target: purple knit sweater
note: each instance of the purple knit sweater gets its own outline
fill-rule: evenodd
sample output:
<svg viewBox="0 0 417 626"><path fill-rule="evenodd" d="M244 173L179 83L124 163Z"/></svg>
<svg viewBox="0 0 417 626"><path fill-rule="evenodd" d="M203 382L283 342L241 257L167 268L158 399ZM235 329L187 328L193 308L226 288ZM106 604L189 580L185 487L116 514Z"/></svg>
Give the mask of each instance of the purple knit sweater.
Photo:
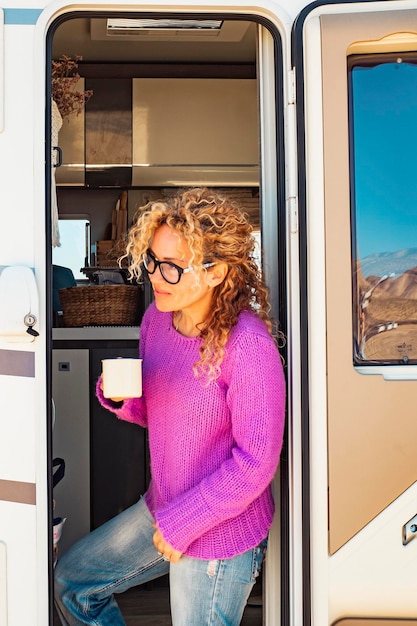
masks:
<svg viewBox="0 0 417 626"><path fill-rule="evenodd" d="M148 428L152 479L145 497L148 507L155 518L165 540L176 549L190 556L205 559L230 558L255 546L267 536L273 518L274 508L270 485L278 464L283 438L285 403L285 385L281 361L276 347L263 322L251 312L242 312L228 340L219 378L205 387L193 374L192 367L199 358L200 337L184 337L172 326L172 314L160 312L152 303L144 315L141 327L140 355L143 360L143 398L126 400L120 409L102 395L98 381L97 395L101 404L115 413L119 418Z"/></svg>

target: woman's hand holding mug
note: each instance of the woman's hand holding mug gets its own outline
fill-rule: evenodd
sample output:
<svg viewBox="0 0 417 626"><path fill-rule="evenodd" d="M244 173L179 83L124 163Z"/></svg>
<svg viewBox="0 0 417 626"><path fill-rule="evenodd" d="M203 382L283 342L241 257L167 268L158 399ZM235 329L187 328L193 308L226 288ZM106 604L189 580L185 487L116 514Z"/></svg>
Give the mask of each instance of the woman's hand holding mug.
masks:
<svg viewBox="0 0 417 626"><path fill-rule="evenodd" d="M119 402L129 398L136 398L142 396L142 360L140 359L118 357L111 359L102 359L102 365L103 369L101 386L104 397L110 399L115 402Z"/></svg>
<svg viewBox="0 0 417 626"><path fill-rule="evenodd" d="M111 397L110 400L116 403L124 401L127 398L121 397L119 398ZM100 385L100 388L103 392L103 374L101 374L101 378L102 378Z"/></svg>

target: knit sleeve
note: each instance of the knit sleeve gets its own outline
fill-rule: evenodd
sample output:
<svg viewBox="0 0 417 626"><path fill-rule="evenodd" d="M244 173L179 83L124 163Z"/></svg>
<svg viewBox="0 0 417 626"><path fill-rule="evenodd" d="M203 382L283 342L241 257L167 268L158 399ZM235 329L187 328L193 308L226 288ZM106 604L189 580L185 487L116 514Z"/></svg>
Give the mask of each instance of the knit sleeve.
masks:
<svg viewBox="0 0 417 626"><path fill-rule="evenodd" d="M96 396L101 405L115 414L119 419L137 424L144 427L147 427L146 404L144 397L127 399L121 403L116 403L109 399L104 397L102 389L102 377L100 376L96 384ZM149 311L147 311L143 318L140 330L139 357L142 358L145 351L146 336L149 324Z"/></svg>
<svg viewBox="0 0 417 626"><path fill-rule="evenodd" d="M139 398L130 398L123 401L122 403L114 402L110 399L104 397L102 389L101 390L102 377L100 376L96 384L96 396L101 405L115 414L119 419L140 425L140 426L147 427L146 410L146 405L143 396Z"/></svg>
<svg viewBox="0 0 417 626"><path fill-rule="evenodd" d="M230 454L214 473L207 476L196 485L156 511L157 524L167 542L183 553L191 543L216 526L227 520L238 516L250 506L270 485L278 464L283 438L285 407L285 384L282 363L275 344L268 335L251 332L240 337L232 352L224 361L224 377L227 381L226 398L231 417L231 425L234 443Z"/></svg>

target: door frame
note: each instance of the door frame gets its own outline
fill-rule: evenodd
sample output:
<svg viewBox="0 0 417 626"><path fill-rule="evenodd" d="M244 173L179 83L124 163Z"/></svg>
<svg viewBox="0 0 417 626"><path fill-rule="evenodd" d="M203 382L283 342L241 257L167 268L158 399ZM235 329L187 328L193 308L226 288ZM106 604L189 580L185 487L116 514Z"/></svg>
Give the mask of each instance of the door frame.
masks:
<svg viewBox="0 0 417 626"><path fill-rule="evenodd" d="M63 4L60 10L45 10L37 26L46 32L45 76L46 80L45 129L49 129L51 114L50 68L53 33L58 26L70 16L86 16L112 13L117 15L130 13L149 17L172 16L210 18L236 19L253 21L264 27L272 36L268 42L263 37L259 52L269 77L274 77L274 86L258 77L261 83L261 172L262 222L269 224L265 232L268 238L266 265L267 281L271 283L271 297L274 314L280 318L280 327L287 339L283 350L288 373L295 363L292 346L298 345L296 324L288 324L290 309L287 298L289 278L296 282L297 271L294 267L289 277L287 254L289 244L286 218L287 204L288 171L292 170L284 160L285 146L291 143L285 134L284 121L287 105L287 85L286 78L289 60L290 38L287 30L288 18L283 14L280 18L270 12L268 5L258 7L256 11L242 12L242 6L223 5L216 10L204 10L204 5L167 5L156 12L152 5L138 7L134 2L126 2L122 12L116 4L101 4L93 11L90 7L75 11ZM282 623L296 623L291 616L293 605L300 605L299 601L294 602L291 582L301 570L301 562L294 566L294 559L302 559L292 530L296 516L300 521L300 497L299 473L295 468L298 459L292 454L290 469L285 453L282 458L281 468L274 483L274 490L277 506L275 529L271 533L269 552L281 557L279 567L274 559L268 558L266 566L265 623L270 625L280 623L282 614ZM47 237L46 254L46 284L51 285L50 173L51 155L51 142L50 133L46 132L45 160L46 164L45 188L45 221ZM52 591L53 577L51 572L49 584L50 612L52 616ZM51 310L51 289L46 289L47 309ZM51 340L47 347L47 363L51 362L52 346ZM295 232L291 239L293 258L297 247ZM292 303L291 315L297 314L298 308L297 303ZM276 592L277 584L283 591L281 602ZM51 371L48 365L47 380L51 381ZM292 494L289 498L289 485L291 479ZM285 449L289 448L292 443L285 443ZM293 428L290 421L287 432ZM301 588L299 584L294 586L300 592ZM52 318L48 327L52 329ZM47 420L51 424L51 414ZM287 433L286 441L291 441ZM282 529L278 533L278 523ZM289 392L289 408L291 403Z"/></svg>

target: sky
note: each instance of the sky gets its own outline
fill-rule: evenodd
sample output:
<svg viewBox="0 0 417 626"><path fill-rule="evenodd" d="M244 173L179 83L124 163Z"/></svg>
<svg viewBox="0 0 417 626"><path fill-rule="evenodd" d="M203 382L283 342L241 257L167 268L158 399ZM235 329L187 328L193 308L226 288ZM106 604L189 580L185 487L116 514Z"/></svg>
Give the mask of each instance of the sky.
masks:
<svg viewBox="0 0 417 626"><path fill-rule="evenodd" d="M360 259L374 253L389 252L417 247L417 65L403 62L386 63L370 68L356 67L352 73L353 96L354 144L357 244Z"/></svg>

